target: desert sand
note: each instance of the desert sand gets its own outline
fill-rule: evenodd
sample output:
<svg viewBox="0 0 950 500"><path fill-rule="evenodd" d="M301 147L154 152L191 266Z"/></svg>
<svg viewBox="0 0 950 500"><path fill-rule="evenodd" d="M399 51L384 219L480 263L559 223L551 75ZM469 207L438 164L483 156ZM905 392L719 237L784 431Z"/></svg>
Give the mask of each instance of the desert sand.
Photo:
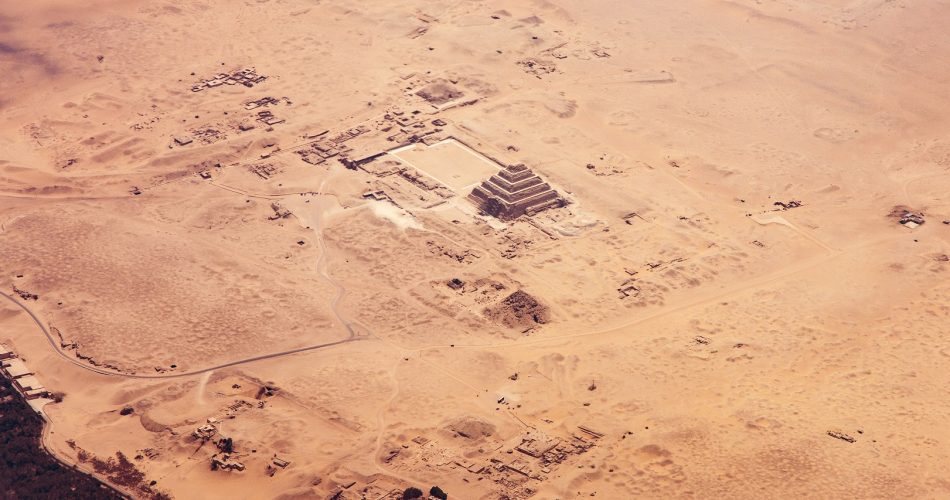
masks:
<svg viewBox="0 0 950 500"><path fill-rule="evenodd" d="M32 401L49 421L43 443L58 456L140 498L402 498L405 489L438 486L452 498L949 498L950 482L950 58L947 3L899 0L565 1L334 2L326 0L40 0L2 1L0 22L0 336L52 395Z"/></svg>

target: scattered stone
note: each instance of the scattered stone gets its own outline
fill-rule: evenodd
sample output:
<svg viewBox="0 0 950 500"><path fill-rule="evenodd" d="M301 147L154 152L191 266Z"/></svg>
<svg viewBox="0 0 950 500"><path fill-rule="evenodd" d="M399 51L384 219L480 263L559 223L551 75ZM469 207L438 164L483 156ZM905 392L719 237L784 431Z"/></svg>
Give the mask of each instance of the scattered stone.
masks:
<svg viewBox="0 0 950 500"><path fill-rule="evenodd" d="M802 201L792 200L788 202L783 202L777 201L773 203L773 207L774 206L780 207L781 210L788 210L793 208L797 208L802 206Z"/></svg>
<svg viewBox="0 0 950 500"><path fill-rule="evenodd" d="M827 431L827 435L834 438L851 443L855 443L856 439L849 435L842 432L836 431Z"/></svg>
<svg viewBox="0 0 950 500"><path fill-rule="evenodd" d="M18 288L16 285L12 285L13 292L19 296L24 300L38 300L39 296L37 295Z"/></svg>

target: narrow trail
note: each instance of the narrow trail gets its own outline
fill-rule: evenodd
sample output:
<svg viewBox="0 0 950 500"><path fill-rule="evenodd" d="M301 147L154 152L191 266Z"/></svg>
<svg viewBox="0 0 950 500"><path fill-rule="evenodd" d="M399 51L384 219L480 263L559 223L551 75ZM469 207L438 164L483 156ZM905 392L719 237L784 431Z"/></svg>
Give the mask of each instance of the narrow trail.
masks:
<svg viewBox="0 0 950 500"><path fill-rule="evenodd" d="M117 372L101 368L83 361L65 351L37 314L23 302L4 292L0 292L2 296L26 312L44 335L56 354L61 358L82 369L106 376L119 378L155 380L181 378L207 374L213 371L291 355L324 349L360 340L354 328L353 323L345 319L339 310L339 305L346 293L346 289L332 278L328 272L326 259L327 249L322 233L322 216L317 215L313 231L321 252L317 264L318 271L322 278L335 289L335 293L330 305L331 310L337 321L347 332L346 337L340 340L317 344L234 360L207 367L176 373L154 374L137 374Z"/></svg>
<svg viewBox="0 0 950 500"><path fill-rule="evenodd" d="M201 405L205 403L205 397L207 385L209 383L211 376L213 372L209 371L201 376L198 388L196 392L196 404Z"/></svg>
<svg viewBox="0 0 950 500"><path fill-rule="evenodd" d="M40 329L57 355L63 359L82 369L99 374L118 378L141 379L168 379L188 377L207 373L212 371L285 356L322 349L360 340L353 332L352 328L347 325L347 331L351 334L342 340L313 345L245 358L184 372L165 374L134 374L110 371L85 362L76 358L62 349L58 342L39 318L29 307L4 292L0 292L1 295L25 311Z"/></svg>
<svg viewBox="0 0 950 500"><path fill-rule="evenodd" d="M398 397L400 393L400 386L397 375L400 360L398 358L390 371L389 369L389 376L392 382L394 388L392 393L386 401L379 409L377 413L377 429L373 459L374 465L380 472L397 478L410 484L414 484L418 482L414 479L403 476L387 468L382 460L381 455L383 444L383 438L385 434L386 416L392 404Z"/></svg>
<svg viewBox="0 0 950 500"><path fill-rule="evenodd" d="M675 307L664 309L608 328L582 332L569 333L528 340L521 339L509 342L477 344L436 344L424 346L404 347L388 341L384 343L404 351L421 353L425 351L450 347L459 348L500 348L542 344L589 336L610 334L687 309L719 300L723 297L739 294L752 289L822 265L851 251L881 242L891 238L885 237L859 244L846 249L834 251L767 275L753 278L724 290L719 290ZM344 287L328 277L324 256L326 247L321 234L316 238L322 251L318 267L321 275L338 291L331 303L331 310L347 332L347 337L340 340L245 358L185 372L168 374L132 374L109 371L84 362L64 351L45 325L29 307L4 292L0 294L25 311L44 334L57 355L80 368L103 375L121 378L140 379L167 379L188 377L202 374L212 371L290 355L323 349L367 338L357 336L352 323L344 319L339 313L338 306L346 291ZM379 337L367 331L367 336L382 341ZM467 386L472 386L459 379L453 378ZM423 358L430 366L434 364Z"/></svg>

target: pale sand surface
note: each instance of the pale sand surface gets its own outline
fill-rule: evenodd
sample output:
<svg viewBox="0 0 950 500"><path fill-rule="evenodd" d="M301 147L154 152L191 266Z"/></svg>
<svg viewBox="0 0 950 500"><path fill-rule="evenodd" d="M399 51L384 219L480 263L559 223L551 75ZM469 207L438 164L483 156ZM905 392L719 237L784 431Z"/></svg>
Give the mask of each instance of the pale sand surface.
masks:
<svg viewBox="0 0 950 500"><path fill-rule="evenodd" d="M950 39L945 33L950 7L940 2L811 0L638 2L558 0L340 3L323 0L4 2L0 18L0 292L0 342L11 346L49 390L66 394L63 402L47 404L49 446L71 461L127 455L152 491L180 498L386 498L389 492L440 485L452 498L950 498L950 223ZM525 163L569 203L507 223L478 212L465 196L502 164ZM191 92L201 80L246 68L268 78L250 87L226 84ZM244 471L210 470L217 438L230 437ZM890 215L896 209L923 213L926 223L911 229ZM218 433L204 444L191 435L210 418ZM372 159L417 135L427 143ZM244 104L266 97L275 101L255 109ZM347 170L339 158L368 162ZM12 288L40 296L23 300Z"/></svg>

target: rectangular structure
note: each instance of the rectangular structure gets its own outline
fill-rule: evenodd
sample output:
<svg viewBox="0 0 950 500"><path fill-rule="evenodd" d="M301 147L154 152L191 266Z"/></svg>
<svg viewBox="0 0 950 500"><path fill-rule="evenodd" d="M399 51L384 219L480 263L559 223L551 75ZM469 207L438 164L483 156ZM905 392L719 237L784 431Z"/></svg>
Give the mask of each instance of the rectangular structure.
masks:
<svg viewBox="0 0 950 500"><path fill-rule="evenodd" d="M391 155L429 175L456 192L477 183L486 176L498 172L500 166L484 156L453 139L447 139L429 146L417 144L390 152Z"/></svg>
<svg viewBox="0 0 950 500"><path fill-rule="evenodd" d="M2 365L3 370L10 378L14 379L33 374L28 368L23 361L17 358L12 358L5 360Z"/></svg>

